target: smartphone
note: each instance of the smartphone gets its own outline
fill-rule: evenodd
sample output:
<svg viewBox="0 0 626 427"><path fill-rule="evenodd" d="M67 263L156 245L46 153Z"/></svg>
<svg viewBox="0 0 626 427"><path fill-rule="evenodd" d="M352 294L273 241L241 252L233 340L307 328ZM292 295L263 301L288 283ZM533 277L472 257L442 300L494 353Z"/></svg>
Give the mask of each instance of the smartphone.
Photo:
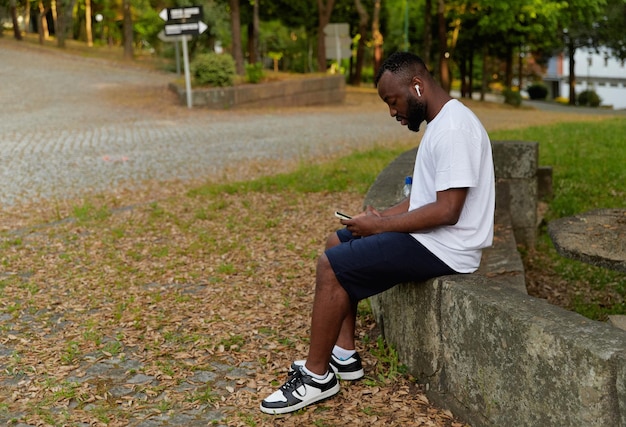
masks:
<svg viewBox="0 0 626 427"><path fill-rule="evenodd" d="M352 217L343 213L336 211L335 214L336 217L342 219L347 220L352 219Z"/></svg>

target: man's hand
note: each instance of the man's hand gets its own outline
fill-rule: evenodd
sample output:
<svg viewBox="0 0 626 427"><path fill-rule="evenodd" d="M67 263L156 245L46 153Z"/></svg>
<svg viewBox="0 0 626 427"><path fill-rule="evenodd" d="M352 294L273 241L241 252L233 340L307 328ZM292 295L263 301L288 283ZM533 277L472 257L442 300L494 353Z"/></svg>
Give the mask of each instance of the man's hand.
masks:
<svg viewBox="0 0 626 427"><path fill-rule="evenodd" d="M355 236L360 236L362 237L380 233L381 231L379 225L380 225L381 213L371 206L368 206L365 211L355 216L349 220L341 220L341 223L346 226L349 231Z"/></svg>

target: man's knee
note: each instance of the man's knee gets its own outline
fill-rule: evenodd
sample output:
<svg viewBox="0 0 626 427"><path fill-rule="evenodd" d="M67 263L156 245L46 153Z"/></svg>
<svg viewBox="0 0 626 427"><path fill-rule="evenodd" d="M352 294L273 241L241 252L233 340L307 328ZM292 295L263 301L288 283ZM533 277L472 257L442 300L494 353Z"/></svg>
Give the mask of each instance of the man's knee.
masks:
<svg viewBox="0 0 626 427"><path fill-rule="evenodd" d="M326 286L338 284L338 281L336 277L335 273L329 260L325 253L324 253L318 258L316 276L316 281L318 286Z"/></svg>
<svg viewBox="0 0 626 427"><path fill-rule="evenodd" d="M333 232L328 235L326 242L326 247L324 248L328 249L338 245L341 243L338 237L336 232Z"/></svg>

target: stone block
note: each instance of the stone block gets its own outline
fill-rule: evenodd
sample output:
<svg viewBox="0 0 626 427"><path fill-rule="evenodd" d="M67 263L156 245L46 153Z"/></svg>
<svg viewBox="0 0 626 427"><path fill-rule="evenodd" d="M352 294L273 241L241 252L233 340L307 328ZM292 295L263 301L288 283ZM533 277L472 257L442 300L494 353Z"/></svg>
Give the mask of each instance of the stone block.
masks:
<svg viewBox="0 0 626 427"><path fill-rule="evenodd" d="M475 426L528 425L551 425L610 426L623 425L626 409L625 371L626 363L626 332L586 318L511 289L497 281L474 274L443 277L420 284L402 284L376 297L376 303L372 305L376 318L382 321L381 325L386 341L395 347L402 363L406 364L420 382L427 384L429 399L452 410L457 416Z"/></svg>
<svg viewBox="0 0 626 427"><path fill-rule="evenodd" d="M496 178L514 179L535 178L538 165L538 143L525 141L492 141L492 148Z"/></svg>
<svg viewBox="0 0 626 427"><path fill-rule="evenodd" d="M385 340L389 343L399 343L394 347L397 349L400 361L408 366L411 372L422 378L427 378L436 374L441 368L439 359L440 337L440 321L439 300L440 290L437 281L418 283L401 284L381 294L374 296L370 300L377 322L383 333ZM412 307L409 313L403 309L407 306Z"/></svg>

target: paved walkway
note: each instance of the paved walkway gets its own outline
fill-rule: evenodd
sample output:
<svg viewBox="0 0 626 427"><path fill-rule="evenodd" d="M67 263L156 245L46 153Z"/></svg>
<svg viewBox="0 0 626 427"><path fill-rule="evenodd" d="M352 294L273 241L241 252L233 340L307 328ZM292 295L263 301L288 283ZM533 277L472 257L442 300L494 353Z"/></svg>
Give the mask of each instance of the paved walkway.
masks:
<svg viewBox="0 0 626 427"><path fill-rule="evenodd" d="M386 114L384 104L369 105L366 113L354 106L328 109L299 109L295 111L218 112L198 109L190 110L178 104L166 87L173 75L117 66L98 60L77 59L68 55L35 51L28 47L20 48L5 40L0 42L0 73L4 83L0 88L0 183L0 207L39 199L66 198L79 195L86 190L97 192L123 185L135 185L145 180L189 179L219 175L225 170L240 170L244 178L248 172L240 167L251 163L272 163L280 168L295 161L321 157L358 148L371 147L379 141L415 138Z"/></svg>

